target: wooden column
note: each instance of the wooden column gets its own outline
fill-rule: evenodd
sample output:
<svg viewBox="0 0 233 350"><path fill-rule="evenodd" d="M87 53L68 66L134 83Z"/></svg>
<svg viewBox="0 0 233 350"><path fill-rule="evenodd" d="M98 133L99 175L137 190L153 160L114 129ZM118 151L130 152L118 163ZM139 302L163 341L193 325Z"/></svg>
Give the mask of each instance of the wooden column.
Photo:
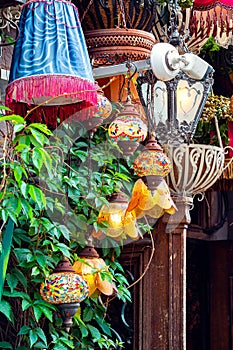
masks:
<svg viewBox="0 0 233 350"><path fill-rule="evenodd" d="M169 236L169 297L169 350L186 350L186 238L188 226L191 220L189 211L192 203L192 198L186 197L179 197L174 199L178 210L174 215L168 216L164 216L163 220L166 225L166 232Z"/></svg>

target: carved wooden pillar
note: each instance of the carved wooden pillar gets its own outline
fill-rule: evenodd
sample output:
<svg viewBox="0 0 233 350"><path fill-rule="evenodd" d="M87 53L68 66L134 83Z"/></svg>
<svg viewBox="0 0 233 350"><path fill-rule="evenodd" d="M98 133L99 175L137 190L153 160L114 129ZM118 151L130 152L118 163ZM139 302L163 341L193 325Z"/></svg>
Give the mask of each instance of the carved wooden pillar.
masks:
<svg viewBox="0 0 233 350"><path fill-rule="evenodd" d="M169 338L169 350L186 350L186 238L188 226L190 222L190 215L189 211L192 203L192 198L186 197L177 197L175 200L178 210L174 215L168 216L164 216L163 221L166 225L166 232L169 236L169 242L168 246L169 254L169 279L168 283L169 293Z"/></svg>

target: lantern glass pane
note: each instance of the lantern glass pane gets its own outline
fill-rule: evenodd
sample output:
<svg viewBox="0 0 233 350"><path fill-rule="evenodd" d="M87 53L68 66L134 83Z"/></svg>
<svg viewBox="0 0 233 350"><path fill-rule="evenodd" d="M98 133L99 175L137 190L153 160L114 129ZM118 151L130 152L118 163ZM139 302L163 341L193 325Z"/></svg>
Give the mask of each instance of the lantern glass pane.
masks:
<svg viewBox="0 0 233 350"><path fill-rule="evenodd" d="M154 116L156 125L158 125L159 122L161 122L164 124L165 124L168 117L167 97L167 89L166 84L162 81L157 81L154 87Z"/></svg>
<svg viewBox="0 0 233 350"><path fill-rule="evenodd" d="M196 82L190 86L190 85L187 80L180 80L177 87L177 119L178 119L180 123L184 121L188 122L189 123L195 120L196 115L200 107L203 97L204 89L203 84L199 83L201 82Z"/></svg>

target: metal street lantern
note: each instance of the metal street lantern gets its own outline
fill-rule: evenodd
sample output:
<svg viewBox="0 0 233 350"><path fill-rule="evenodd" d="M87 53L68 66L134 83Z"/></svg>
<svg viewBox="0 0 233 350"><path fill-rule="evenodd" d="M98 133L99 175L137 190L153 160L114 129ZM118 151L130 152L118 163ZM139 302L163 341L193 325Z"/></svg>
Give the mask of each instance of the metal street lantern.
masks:
<svg viewBox="0 0 233 350"><path fill-rule="evenodd" d="M208 152L208 156L202 156L189 145L194 134L206 100L213 84L213 68L201 58L187 51L184 41L178 30L179 8L177 0L170 1L171 12L169 20L169 35L166 42L155 44L151 53L151 65L152 71L140 75L138 79L138 89L141 101L147 111L149 130L149 134L153 133L158 141L166 150L173 166L167 177L177 210L174 214L169 216L165 215L159 222L159 229L167 232L169 273L168 288L169 292L167 305L168 311L168 329L169 349L176 348L182 350L186 350L186 244L187 230L191 219L189 212L192 202L192 196L200 190L208 188L207 184L201 187L203 170L210 170L213 158L219 160L218 153ZM200 173L200 181L192 188L188 187ZM185 150L177 154L176 150L181 148ZM214 162L221 167L221 156L220 161ZM219 169L217 165L217 175L219 175ZM208 186L212 182L208 180Z"/></svg>
<svg viewBox="0 0 233 350"><path fill-rule="evenodd" d="M178 144L185 142L189 143L194 135L201 113L206 101L213 83L213 68L201 58L191 53L187 53L180 55L177 49L173 45L166 43L159 43L154 45L151 54L151 63L152 71L145 76L139 76L138 81L138 89L144 106L150 110L149 118L150 126L157 139L160 144L165 144L169 143ZM149 102L151 106L148 106L148 92L150 95ZM151 77L152 73L154 78Z"/></svg>

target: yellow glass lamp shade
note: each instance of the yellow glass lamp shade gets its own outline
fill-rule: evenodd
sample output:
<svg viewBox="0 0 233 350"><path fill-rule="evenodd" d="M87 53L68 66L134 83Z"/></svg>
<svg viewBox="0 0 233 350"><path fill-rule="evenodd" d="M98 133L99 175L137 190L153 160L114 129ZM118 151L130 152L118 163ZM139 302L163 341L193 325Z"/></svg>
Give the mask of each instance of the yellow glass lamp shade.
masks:
<svg viewBox="0 0 233 350"><path fill-rule="evenodd" d="M89 288L89 296L93 296L93 294L97 291L98 291L108 296L113 294L114 288L114 283L111 282L106 279L102 279L101 276L100 272L102 271L106 271L107 270L107 266L105 262L102 258L97 257L95 258L91 258L85 257L81 259L83 260L76 261L73 266L75 272L83 277L87 283Z"/></svg>
<svg viewBox="0 0 233 350"><path fill-rule="evenodd" d="M99 213L97 221L99 223L104 222L108 222L108 227L102 233L99 237L98 233L94 233L93 236L100 239L105 237L105 235L114 239L118 241L125 239L129 237L133 239L138 239L140 235L139 230L137 226L136 219L134 212L127 212L128 202L126 198L123 194L119 192L120 193L114 193L111 197L109 201L109 205L105 204L102 207Z"/></svg>
<svg viewBox="0 0 233 350"><path fill-rule="evenodd" d="M135 184L133 188L131 199L128 206L127 212L132 213L138 218L148 215L154 218L158 218L162 216L166 212L170 214L174 214L177 209L170 195L169 189L166 183L163 179L158 185L156 191L150 191L147 186L142 179L138 179Z"/></svg>
<svg viewBox="0 0 233 350"><path fill-rule="evenodd" d="M117 142L119 146L122 150L125 155L132 155L137 148L140 142L144 141L147 136L147 126L140 117L140 116L136 109L130 101L126 102L124 107L117 117L110 125L108 131L109 136L112 141Z"/></svg>

